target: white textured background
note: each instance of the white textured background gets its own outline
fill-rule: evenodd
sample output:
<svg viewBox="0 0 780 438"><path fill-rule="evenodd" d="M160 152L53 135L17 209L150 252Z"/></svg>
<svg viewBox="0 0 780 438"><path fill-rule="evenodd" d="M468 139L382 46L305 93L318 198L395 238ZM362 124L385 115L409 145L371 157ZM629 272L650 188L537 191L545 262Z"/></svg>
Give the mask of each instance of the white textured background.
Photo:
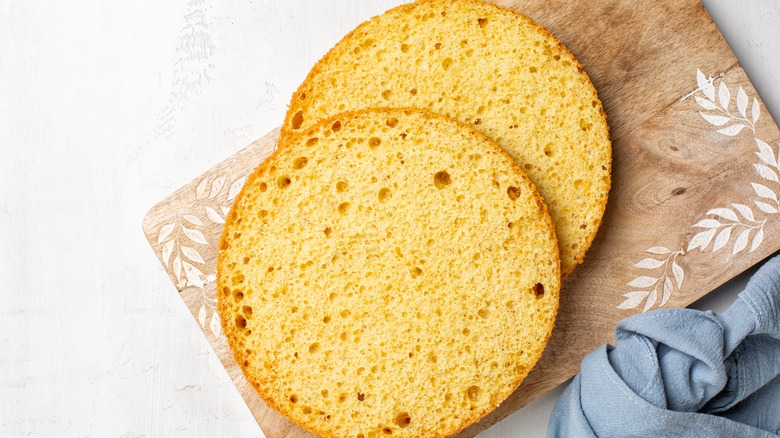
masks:
<svg viewBox="0 0 780 438"><path fill-rule="evenodd" d="M401 2L392 0L364 1L139 0L131 2L1 0L0 5L0 437L253 437L263 435L144 239L140 226L143 215L155 202L281 123L287 100L312 65L338 39L363 20ZM705 0L705 4L777 121L780 114L780 2L773 0ZM484 437L543 436L558 389L485 432ZM705 308L724 308L744 283L744 275L696 305Z"/></svg>

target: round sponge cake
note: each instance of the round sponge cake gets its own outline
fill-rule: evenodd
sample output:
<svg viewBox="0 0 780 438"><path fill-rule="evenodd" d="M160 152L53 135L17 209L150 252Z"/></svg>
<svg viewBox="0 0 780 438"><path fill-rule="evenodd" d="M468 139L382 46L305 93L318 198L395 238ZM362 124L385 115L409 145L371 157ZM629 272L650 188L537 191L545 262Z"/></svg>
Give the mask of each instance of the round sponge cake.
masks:
<svg viewBox="0 0 780 438"><path fill-rule="evenodd" d="M611 147L606 119L598 96L588 77L572 54L541 26L513 11L476 0L430 0L409 4L393 9L362 24L344 38L317 63L292 98L282 130L282 138L307 129L321 119L342 111L371 107L416 107L425 108L469 124L501 145L525 170L546 202L555 225L560 247L562 272L567 275L581 262L599 227L610 187Z"/></svg>
<svg viewBox="0 0 780 438"><path fill-rule="evenodd" d="M468 126L424 110L376 109L340 114L290 137L250 176L228 216L220 245L217 274L219 310L227 339L246 376L269 405L310 431L327 437L443 436L455 433L495 408L514 391L539 358L554 325L560 286L559 254L552 222L531 181L501 147Z"/></svg>

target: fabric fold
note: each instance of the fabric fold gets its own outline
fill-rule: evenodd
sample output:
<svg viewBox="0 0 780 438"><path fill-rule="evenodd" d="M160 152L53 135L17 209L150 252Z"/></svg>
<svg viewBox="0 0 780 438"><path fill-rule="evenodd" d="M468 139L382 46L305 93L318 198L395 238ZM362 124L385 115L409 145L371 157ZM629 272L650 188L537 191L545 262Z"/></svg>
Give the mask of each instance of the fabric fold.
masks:
<svg viewBox="0 0 780 438"><path fill-rule="evenodd" d="M753 277L733 305L721 315L689 309L663 309L630 317L617 324L615 346L604 345L585 357L581 364L581 370L560 398L551 416L548 431L549 437L625 437L630 436L689 437L776 437L780 431L780 299L780 255L766 263Z"/></svg>

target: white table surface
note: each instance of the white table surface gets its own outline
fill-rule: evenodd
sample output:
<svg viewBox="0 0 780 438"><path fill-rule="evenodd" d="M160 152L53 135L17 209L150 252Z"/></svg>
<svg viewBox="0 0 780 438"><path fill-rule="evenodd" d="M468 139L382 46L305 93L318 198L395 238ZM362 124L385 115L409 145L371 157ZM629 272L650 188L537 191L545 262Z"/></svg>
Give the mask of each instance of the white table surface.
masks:
<svg viewBox="0 0 780 438"><path fill-rule="evenodd" d="M400 2L344 0L327 2L248 0L139 0L130 2L1 0L0 13L0 437L262 437L262 433L147 244L140 228L143 215L155 202L281 123L288 98L314 62L356 24ZM773 0L705 0L705 4L777 121L780 114L780 2ZM484 437L544 437L548 416L560 392L559 388L486 431ZM701 308L724 309L744 283L744 274L697 304Z"/></svg>

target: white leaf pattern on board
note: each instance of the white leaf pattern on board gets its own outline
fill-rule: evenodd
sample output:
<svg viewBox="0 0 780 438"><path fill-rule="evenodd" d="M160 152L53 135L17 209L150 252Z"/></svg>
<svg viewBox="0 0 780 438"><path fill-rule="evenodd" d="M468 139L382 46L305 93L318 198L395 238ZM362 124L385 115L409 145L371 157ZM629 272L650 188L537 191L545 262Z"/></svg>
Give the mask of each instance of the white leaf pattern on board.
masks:
<svg viewBox="0 0 780 438"><path fill-rule="evenodd" d="M712 84L712 79L711 79L705 83L701 86L701 90L704 94L710 101L714 101L715 97L714 88Z"/></svg>
<svg viewBox="0 0 780 438"><path fill-rule="evenodd" d="M207 312L205 303L204 302L199 309L198 315L198 319L199 323L202 328L205 328L205 325L207 316Z"/></svg>
<svg viewBox="0 0 780 438"><path fill-rule="evenodd" d="M777 203L777 196L772 190L765 186L761 184L755 183L751 183L752 186L757 195L763 198L771 199Z"/></svg>
<svg viewBox="0 0 780 438"><path fill-rule="evenodd" d="M181 281L181 260L180 256L177 255L174 260L172 268L174 273L178 283Z"/></svg>
<svg viewBox="0 0 780 438"><path fill-rule="evenodd" d="M752 252L759 247L763 240L763 228L759 228L754 236L753 241L751 245L751 247L749 251Z"/></svg>
<svg viewBox="0 0 780 438"><path fill-rule="evenodd" d="M643 288L641 287L647 287L654 284L658 282L658 279L652 277L646 276L640 276L628 283L628 286Z"/></svg>
<svg viewBox="0 0 780 438"><path fill-rule="evenodd" d="M718 133L729 136L736 136L744 127L745 129L745 125L741 124L735 124L728 126L728 127L717 130Z"/></svg>
<svg viewBox="0 0 780 438"><path fill-rule="evenodd" d="M776 208L764 202L758 201L754 201L755 205L763 212L769 214L775 214L779 211Z"/></svg>
<svg viewBox="0 0 780 438"><path fill-rule="evenodd" d="M212 183L211 190L209 197L209 199L212 199L216 197L221 191L224 185L226 177L226 175L222 175L214 180Z"/></svg>
<svg viewBox="0 0 780 438"><path fill-rule="evenodd" d="M743 204L735 204L737 203L731 205L737 210L738 211L739 211L743 218L744 218L749 221L755 221L752 211L749 207Z"/></svg>
<svg viewBox="0 0 780 438"><path fill-rule="evenodd" d="M662 261L651 258L646 258L635 264L634 266L639 268L648 269L654 269L659 267L663 265L664 262Z"/></svg>
<svg viewBox="0 0 780 438"><path fill-rule="evenodd" d="M174 244L174 240L170 240L163 246L161 251L162 259L163 263L166 268L168 267L168 263L170 259L172 252Z"/></svg>
<svg viewBox="0 0 780 438"><path fill-rule="evenodd" d="M246 179L244 176L231 184L230 189L229 187L228 195L226 199L227 201L231 201L237 196L244 184Z"/></svg>
<svg viewBox="0 0 780 438"><path fill-rule="evenodd" d="M756 154L762 161L768 165L776 167L779 165L776 159L773 151L771 147L765 142L761 140L756 138L755 141L757 146L759 150Z"/></svg>
<svg viewBox="0 0 780 438"><path fill-rule="evenodd" d="M721 231L720 231L716 237L714 242L712 251L715 252L724 247L728 241L730 237L733 226L728 226L730 227L726 227Z"/></svg>
<svg viewBox="0 0 780 438"><path fill-rule="evenodd" d="M697 69L696 76L697 86L700 90L707 82L707 80L705 76L700 70L701 69Z"/></svg>
<svg viewBox="0 0 780 438"><path fill-rule="evenodd" d="M185 246L181 246L181 250L184 255L190 260L196 263L204 264L205 262L199 252L193 248Z"/></svg>
<svg viewBox="0 0 780 438"><path fill-rule="evenodd" d="M205 244L209 244L202 232L198 230L188 228L182 225L182 230L186 236L196 243Z"/></svg>
<svg viewBox="0 0 780 438"><path fill-rule="evenodd" d="M655 246L647 249L646 253L665 257L661 259L651 258L646 258L634 265L646 270L653 270L657 271L657 276L639 276L626 284L636 288L653 288L649 290L635 290L622 295L626 299L616 307L623 309L629 309L636 308L645 300L645 309L651 308L657 301L658 288L662 286L663 290L661 307L665 304L672 292L666 292L667 285L671 286L670 272L677 284L682 284L684 273L682 269L676 262L676 258L683 254L683 250L672 251L662 246Z"/></svg>
<svg viewBox="0 0 780 438"><path fill-rule="evenodd" d="M675 278L676 284L678 289L681 287L684 279L684 271L676 262L672 262L672 271Z"/></svg>
<svg viewBox="0 0 780 438"><path fill-rule="evenodd" d="M227 175L223 174L214 178L208 176L199 181L194 190L194 202L190 203L191 211L177 214L172 222L163 225L158 233L161 259L180 290L187 288L197 288L202 292L201 299L198 304L196 318L203 329L207 327L215 337L220 337L222 333L220 322L216 309L216 276L215 267L203 257L209 253L203 253L191 244L209 245L209 242L216 242L219 238L211 224L223 224L233 202L246 181L246 176L242 176L227 184ZM206 225L200 218L204 213L208 220Z"/></svg>
<svg viewBox="0 0 780 438"><path fill-rule="evenodd" d="M688 246L687 251L691 251L695 249L699 249L704 250L708 246L718 228L710 228L712 229L695 234L691 240Z"/></svg>
<svg viewBox="0 0 780 438"><path fill-rule="evenodd" d="M708 122L713 125L718 126L722 126L729 122L732 118L721 116L708 114L700 111L699 114Z"/></svg>
<svg viewBox="0 0 780 438"><path fill-rule="evenodd" d="M762 164L754 163L754 166L758 174L763 178L774 182L778 182L778 177L776 173L770 168Z"/></svg>
<svg viewBox="0 0 780 438"><path fill-rule="evenodd" d="M715 104L708 100L695 95L693 96L696 102L703 108L707 110L715 110L718 108Z"/></svg>
<svg viewBox="0 0 780 438"><path fill-rule="evenodd" d="M746 247L748 239L749 234L751 230L747 229L740 233L735 241L733 249L732 254L736 254L742 251Z"/></svg>
<svg viewBox="0 0 780 438"><path fill-rule="evenodd" d="M728 89L723 81L721 81L718 90L718 95L720 106L725 109L728 109L730 98L730 93Z"/></svg>
<svg viewBox="0 0 780 438"><path fill-rule="evenodd" d="M222 332L221 327L220 320L217 312L213 312L211 320L209 324L209 327L211 331L215 338L219 338L220 337Z"/></svg>
<svg viewBox="0 0 780 438"><path fill-rule="evenodd" d="M620 304L617 307L621 309L629 309L637 307L649 294L649 291L632 291L634 292L629 292L622 295L627 298Z"/></svg>
<svg viewBox="0 0 780 438"><path fill-rule="evenodd" d="M182 266L187 280L188 286L202 287L204 283L204 276L202 272L196 267L186 261L182 261Z"/></svg>
<svg viewBox="0 0 780 438"><path fill-rule="evenodd" d="M206 177L197 185L196 190L196 199L199 200L203 198L204 197L206 188L208 184L208 177Z"/></svg>
<svg viewBox="0 0 780 438"><path fill-rule="evenodd" d="M672 251L664 247L660 246L655 246L650 248L649 248L645 251L652 254L660 255L663 255L671 253Z"/></svg>
<svg viewBox="0 0 780 438"><path fill-rule="evenodd" d="M646 311L650 309L655 303L657 299L657 287L651 291L646 301L645 307L644 307L643 311Z"/></svg>
<svg viewBox="0 0 780 438"><path fill-rule="evenodd" d="M725 219L735 221L737 220L737 216L732 210L725 208L716 208L708 211L707 214L712 215L719 216Z"/></svg>
<svg viewBox="0 0 780 438"><path fill-rule="evenodd" d="M173 230L175 226L175 222L162 226L160 230L158 236L158 240L157 244L159 245L160 244L170 235Z"/></svg>
<svg viewBox="0 0 780 438"><path fill-rule="evenodd" d="M748 100L747 96L742 87L740 86L738 90L737 97L737 107L738 111L742 117L746 117L746 112Z"/></svg>
<svg viewBox="0 0 780 438"><path fill-rule="evenodd" d="M682 288L685 276L684 268L676 259L694 250L705 252L712 242L710 251L714 253L728 246L732 236L736 235L729 257L736 255L745 250L750 242L749 252L755 251L763 242L764 226L769 218L756 218L751 207L741 203L732 203L730 207L718 207L709 209L703 217L690 226L698 230L687 243L675 252L664 246L652 246L644 252L666 259L646 258L632 265L642 271L655 270L657 276L640 275L626 284L632 287L645 289L632 291L622 294L624 300L616 307L622 309L635 309L644 303L643 312L653 308L658 300L659 287L662 293L659 307L663 307L676 291ZM750 183L758 199L751 200L758 210L768 215L778 214L779 207L776 189L780 189L780 144L777 152L768 144L754 135L761 111L757 98L753 97L749 116L748 109L749 98L743 87L739 86L736 92L736 115L729 111L731 93L726 83L722 79L717 85L717 101L715 81L725 74L707 77L697 68L696 75L697 89L683 98L691 97L703 111L698 111L702 118L711 125L722 128L715 131L722 135L735 137L747 129L752 131L757 149L755 153L760 162L754 163L755 171L766 183Z"/></svg>
<svg viewBox="0 0 780 438"><path fill-rule="evenodd" d="M664 306L670 297L673 289L671 278L667 277L664 281L663 292L662 300L660 306Z"/></svg>
<svg viewBox="0 0 780 438"><path fill-rule="evenodd" d="M203 226L203 224L201 220L195 216L191 214L188 214L180 216L188 222L193 225L199 226Z"/></svg>
<svg viewBox="0 0 780 438"><path fill-rule="evenodd" d="M224 219L212 208L207 206L205 209L208 218L213 222L219 224L224 224Z"/></svg>
<svg viewBox="0 0 780 438"><path fill-rule="evenodd" d="M717 102L715 96L714 80L725 75L722 73L716 77L707 78L697 69L697 83L699 88L683 98L693 96L696 103L703 109L707 111L714 111L714 113L699 111L700 116L713 126L724 127L716 131L722 135L737 136L743 129L747 128L755 132L755 124L758 119L759 110L757 101L754 97L754 105L751 109L751 119L747 115L747 108L748 98L743 88L740 86L737 92L736 106L738 114L732 114L729 109L731 94L725 82L721 80L717 89ZM696 92L701 92L703 96L697 95Z"/></svg>
<svg viewBox="0 0 780 438"><path fill-rule="evenodd" d="M717 228L721 226L722 225L718 220L712 219L703 219L698 222L691 227L708 228Z"/></svg>
<svg viewBox="0 0 780 438"><path fill-rule="evenodd" d="M755 125L759 117L760 113L760 108L758 102L759 101L755 98L754 97L753 102L751 109L752 121Z"/></svg>

